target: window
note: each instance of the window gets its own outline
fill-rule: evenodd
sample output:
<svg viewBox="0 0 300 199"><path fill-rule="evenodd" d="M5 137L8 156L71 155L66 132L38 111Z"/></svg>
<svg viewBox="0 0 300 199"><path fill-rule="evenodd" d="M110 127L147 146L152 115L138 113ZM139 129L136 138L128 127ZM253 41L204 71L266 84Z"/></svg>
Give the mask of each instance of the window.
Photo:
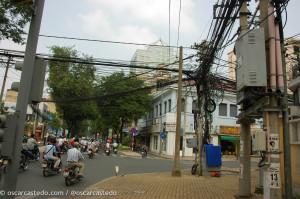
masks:
<svg viewBox="0 0 300 199"><path fill-rule="evenodd" d="M169 99L168 102L168 112L171 112L171 99Z"/></svg>
<svg viewBox="0 0 300 199"><path fill-rule="evenodd" d="M167 101L164 101L164 114L166 114L167 110Z"/></svg>
<svg viewBox="0 0 300 199"><path fill-rule="evenodd" d="M181 100L181 112L185 112L185 99L183 97Z"/></svg>
<svg viewBox="0 0 300 199"><path fill-rule="evenodd" d="M162 113L162 106L160 102L159 107L159 114L161 117Z"/></svg>
<svg viewBox="0 0 300 199"><path fill-rule="evenodd" d="M158 136L154 136L153 139L154 137L153 144L153 149L156 150L158 149Z"/></svg>
<svg viewBox="0 0 300 199"><path fill-rule="evenodd" d="M232 104L230 104L230 117L236 117L237 115L237 106Z"/></svg>
<svg viewBox="0 0 300 199"><path fill-rule="evenodd" d="M227 116L227 104L225 103L220 103L219 106L219 116Z"/></svg>
<svg viewBox="0 0 300 199"><path fill-rule="evenodd" d="M180 150L184 149L183 148L183 136L180 136Z"/></svg>
<svg viewBox="0 0 300 199"><path fill-rule="evenodd" d="M290 135L291 133L290 142L293 144L300 144L300 122L291 122L290 125ZM292 121L291 119L290 121Z"/></svg>
<svg viewBox="0 0 300 199"><path fill-rule="evenodd" d="M156 105L155 110L155 116L158 117L158 105Z"/></svg>

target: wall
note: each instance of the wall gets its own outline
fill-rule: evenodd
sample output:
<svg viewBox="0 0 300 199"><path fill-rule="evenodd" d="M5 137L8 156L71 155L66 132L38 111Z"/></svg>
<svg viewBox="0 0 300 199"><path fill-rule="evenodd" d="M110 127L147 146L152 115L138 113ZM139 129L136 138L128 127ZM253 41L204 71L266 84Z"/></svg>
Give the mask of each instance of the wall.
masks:
<svg viewBox="0 0 300 199"><path fill-rule="evenodd" d="M300 195L300 161L299 157L300 151L300 144L291 144L291 159L292 175L293 185L294 189L293 189L296 194Z"/></svg>

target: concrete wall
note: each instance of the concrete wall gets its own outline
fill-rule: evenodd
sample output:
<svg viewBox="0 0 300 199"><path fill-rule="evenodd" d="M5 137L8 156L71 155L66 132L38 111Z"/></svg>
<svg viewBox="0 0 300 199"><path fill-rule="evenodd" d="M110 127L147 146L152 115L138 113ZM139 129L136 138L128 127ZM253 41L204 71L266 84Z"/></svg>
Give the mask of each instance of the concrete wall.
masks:
<svg viewBox="0 0 300 199"><path fill-rule="evenodd" d="M296 194L300 195L300 157L300 144L291 144L291 158L292 174L292 178L293 182L294 192L296 192Z"/></svg>

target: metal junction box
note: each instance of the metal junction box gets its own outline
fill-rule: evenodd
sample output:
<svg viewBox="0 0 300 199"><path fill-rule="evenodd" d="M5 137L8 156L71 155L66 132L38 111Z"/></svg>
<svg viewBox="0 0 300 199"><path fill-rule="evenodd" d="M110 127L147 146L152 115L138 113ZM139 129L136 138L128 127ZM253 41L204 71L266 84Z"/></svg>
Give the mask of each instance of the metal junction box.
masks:
<svg viewBox="0 0 300 199"><path fill-rule="evenodd" d="M266 59L265 52L265 44L264 33L263 29L255 29L249 32L247 31L242 31L236 43L235 48L237 59L236 77L237 83L237 91L240 91L248 87L266 87L267 85Z"/></svg>

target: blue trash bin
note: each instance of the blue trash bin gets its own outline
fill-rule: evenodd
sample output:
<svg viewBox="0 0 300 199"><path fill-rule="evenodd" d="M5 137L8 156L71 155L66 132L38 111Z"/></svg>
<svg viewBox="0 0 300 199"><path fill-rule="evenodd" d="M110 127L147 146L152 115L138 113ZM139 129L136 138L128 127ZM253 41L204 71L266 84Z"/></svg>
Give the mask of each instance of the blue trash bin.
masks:
<svg viewBox="0 0 300 199"><path fill-rule="evenodd" d="M203 147L205 147L206 161L206 166L209 168L213 167L216 168L220 168L222 166L221 151L221 146L215 146L211 144L208 144Z"/></svg>

